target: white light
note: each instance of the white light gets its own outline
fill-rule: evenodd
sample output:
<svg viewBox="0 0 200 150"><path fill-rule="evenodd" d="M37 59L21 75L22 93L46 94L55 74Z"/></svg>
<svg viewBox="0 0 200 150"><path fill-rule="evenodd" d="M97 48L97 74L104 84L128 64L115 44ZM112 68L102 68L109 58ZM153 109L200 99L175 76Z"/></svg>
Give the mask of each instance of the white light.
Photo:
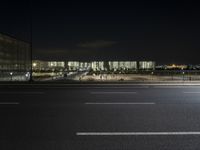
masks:
<svg viewBox="0 0 200 150"><path fill-rule="evenodd" d="M13 72L10 72L10 75L13 75Z"/></svg>
<svg viewBox="0 0 200 150"><path fill-rule="evenodd" d="M29 72L27 72L25 76L28 77L29 77Z"/></svg>
<svg viewBox="0 0 200 150"><path fill-rule="evenodd" d="M38 65L35 63L33 63L33 67L36 67Z"/></svg>

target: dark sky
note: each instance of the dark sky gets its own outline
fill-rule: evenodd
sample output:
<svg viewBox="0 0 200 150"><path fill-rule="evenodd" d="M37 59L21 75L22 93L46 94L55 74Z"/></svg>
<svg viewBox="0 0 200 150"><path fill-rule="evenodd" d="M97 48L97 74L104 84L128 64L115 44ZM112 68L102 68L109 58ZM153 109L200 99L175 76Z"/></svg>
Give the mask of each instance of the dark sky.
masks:
<svg viewBox="0 0 200 150"><path fill-rule="evenodd" d="M0 5L0 18L1 16L0 32L4 32L29 41L30 39L30 13L32 7L33 25L33 54L35 59L72 60L155 60L158 64L167 63L182 63L199 64L200 60L197 53L200 51L200 13L199 4L191 1L168 1L163 0L156 1L144 0L128 2L124 1L89 1L63 1L56 0L26 1L14 2L9 0Z"/></svg>

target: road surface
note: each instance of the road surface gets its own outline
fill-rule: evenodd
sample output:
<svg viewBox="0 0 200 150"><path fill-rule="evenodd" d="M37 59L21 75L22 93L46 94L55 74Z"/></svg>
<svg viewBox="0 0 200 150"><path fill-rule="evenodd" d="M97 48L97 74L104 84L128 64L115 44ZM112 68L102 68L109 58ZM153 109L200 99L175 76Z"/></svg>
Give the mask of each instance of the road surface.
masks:
<svg viewBox="0 0 200 150"><path fill-rule="evenodd" d="M186 86L132 85L73 85L66 86L53 85L55 86L47 85L43 86L35 85L27 85L23 86L0 86L0 116L1 120L0 127L0 150L11 150L15 149L26 150L135 150L198 150L200 146L200 86Z"/></svg>

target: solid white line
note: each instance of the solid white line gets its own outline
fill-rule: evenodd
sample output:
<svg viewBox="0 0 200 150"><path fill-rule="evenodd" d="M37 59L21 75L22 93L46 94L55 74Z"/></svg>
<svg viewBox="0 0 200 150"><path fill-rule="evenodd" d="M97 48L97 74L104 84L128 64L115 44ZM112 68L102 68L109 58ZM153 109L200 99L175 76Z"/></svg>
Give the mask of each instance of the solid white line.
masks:
<svg viewBox="0 0 200 150"><path fill-rule="evenodd" d="M152 88L199 88L199 86L178 86L180 85L175 86L169 85L171 86L152 86Z"/></svg>
<svg viewBox="0 0 200 150"><path fill-rule="evenodd" d="M5 102L0 102L0 105L17 105L21 103L15 102L9 102L11 103L7 102L3 103Z"/></svg>
<svg viewBox="0 0 200 150"><path fill-rule="evenodd" d="M44 92L0 92L0 94L44 94Z"/></svg>
<svg viewBox="0 0 200 150"><path fill-rule="evenodd" d="M62 85L66 86L65 85L71 86L82 85L87 85L85 86L89 85L87 86L94 85L137 85L135 86L140 85L148 86L151 85L159 85L157 86L162 85L168 85L166 86L171 85L176 85L174 86L179 85L189 85L194 86L192 85L197 86L195 85L200 86L200 82L196 83L186 83L188 82L183 83L179 82L181 83L130 83L126 82L128 83L112 83L114 84L110 83L101 83L97 84L99 83L94 84L90 83L92 84L84 84L86 83L80 84L82 83L78 84L69 84L65 83L59 84L44 84L46 83L42 84L14 84L15 83L9 84L0 84L1 85L26 85L30 86L31 85L31 86L40 85L38 86L42 85L46 85L50 86L48 85L52 86L50 85L56 86L54 85L59 85L64 86Z"/></svg>
<svg viewBox="0 0 200 150"><path fill-rule="evenodd" d="M76 135L79 136L158 136L167 135L165 136L170 135L200 135L200 132L77 132Z"/></svg>
<svg viewBox="0 0 200 150"><path fill-rule="evenodd" d="M65 86L59 87L48 86L46 87L33 87L36 89L42 89L40 88L47 89L70 89L68 88L73 89L87 89L85 88L90 89L147 89L150 87L139 87L141 86L136 87L132 87L126 86L128 87L119 86L111 87L107 86L109 87L102 86L96 87L91 86L89 87L90 86L85 87L87 86L83 87L78 87L72 86L74 87L70 86L72 87L66 87L68 86L64 87Z"/></svg>
<svg viewBox="0 0 200 150"><path fill-rule="evenodd" d="M89 105L154 105L157 103L149 102L140 103L128 102L108 102L102 103L104 102L100 103L102 102L87 102L84 104Z"/></svg>
<svg viewBox="0 0 200 150"><path fill-rule="evenodd" d="M182 93L189 94L200 94L200 92L184 92Z"/></svg>
<svg viewBox="0 0 200 150"><path fill-rule="evenodd" d="M89 92L92 94L136 94L138 92L119 92L121 91L117 92L118 91L114 92Z"/></svg>

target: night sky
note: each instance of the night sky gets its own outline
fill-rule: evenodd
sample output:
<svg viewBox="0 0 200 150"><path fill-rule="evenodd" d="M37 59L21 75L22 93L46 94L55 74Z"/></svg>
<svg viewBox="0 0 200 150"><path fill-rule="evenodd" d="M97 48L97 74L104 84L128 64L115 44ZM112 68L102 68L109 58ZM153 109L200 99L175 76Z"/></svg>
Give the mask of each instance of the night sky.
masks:
<svg viewBox="0 0 200 150"><path fill-rule="evenodd" d="M54 1L50 0L32 1L11 1L7 0L0 5L0 16L1 20L0 27L0 32L7 33L30 42L30 22L32 13L33 41L33 55L35 59L56 60L155 60L158 64L167 63L173 63L200 64L199 54L197 54L200 50L200 5L191 1L160 1L146 1L142 0L133 2L117 1L96 1L90 2L82 1Z"/></svg>

